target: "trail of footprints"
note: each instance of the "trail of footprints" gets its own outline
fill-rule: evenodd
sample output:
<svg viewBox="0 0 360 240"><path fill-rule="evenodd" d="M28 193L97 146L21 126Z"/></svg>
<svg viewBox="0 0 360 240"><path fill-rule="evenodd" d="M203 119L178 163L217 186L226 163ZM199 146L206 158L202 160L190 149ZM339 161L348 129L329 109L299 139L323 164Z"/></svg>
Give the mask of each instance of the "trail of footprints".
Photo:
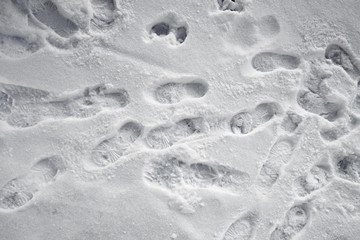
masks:
<svg viewBox="0 0 360 240"><path fill-rule="evenodd" d="M0 84L0 119L15 127L31 127L46 119L87 118L95 115L105 108L111 109L124 108L129 102L128 93L123 89L116 89L103 84L87 88L74 94L58 96L43 90L8 84ZM215 187L234 192L247 186L251 177L246 173L233 168L213 162L199 162L189 161L175 157L166 157L153 160L144 166L144 178L149 184L171 190L182 188L206 188ZM62 158L55 156L39 160L26 175L15 178L6 183L0 190L0 208L5 209L16 209L29 203L39 191L54 180L60 171L59 164ZM356 184L360 184L360 157L356 154L333 155L332 165L325 161L314 164L306 174L296 179L293 185L298 197L305 198L326 186L336 177ZM259 172L256 182L257 186L270 190L281 175L283 168L290 162L299 137L293 134L302 122L302 117L295 112L287 111L280 127L288 133L278 138L272 146ZM116 162L123 156L127 155L133 144L142 138L145 126L138 122L131 120L121 124L114 136L101 141L91 150L90 163L97 167L103 167ZM205 132L204 125L206 120L202 117L189 117L170 124L157 126L150 130L143 139L149 148L161 150L189 139L194 136ZM336 99L322 88L322 82L327 78L313 73L314 83L307 83L307 89L298 92L297 102L300 107L307 111L318 115L333 123L343 115L344 103ZM16 6L29 14L29 19L34 22L41 28L49 28L62 38L71 38L80 28L75 22L63 16L53 1L31 2L24 4L13 1ZM232 133L242 135L249 134L279 115L283 115L280 105L275 102L262 102L250 109L244 110L232 116L228 124ZM195 81L169 82L158 86L154 91L153 96L158 103L171 105L204 97L209 90L208 84L200 79ZM308 202L292 205L286 213L282 222L277 225L270 235L271 240L291 240L308 224L310 216L310 207ZM325 51L325 58L343 69L353 80L357 81L357 93L353 103L354 109L360 109L360 71L356 64L356 58L348 49L336 44L330 44ZM168 14L158 19L149 27L149 34L160 38L171 36L176 42L169 42L176 45L184 43L189 33L188 26L182 18L174 14ZM266 73L280 69L289 71L299 69L301 62L299 57L267 51L258 53L251 60L252 67L259 72ZM93 14L90 25L97 31L103 31L111 27L116 19L116 3L112 0L91 0ZM38 43L24 37L0 35L0 51L11 57L15 57L33 53L42 48ZM258 215L248 212L241 216L224 231L223 240L253 238ZM218 0L219 10L241 12L245 9L243 1L230 0ZM321 135L324 139L335 141L346 133L322 130ZM274 22L274 32L279 31L278 23Z"/></svg>
<svg viewBox="0 0 360 240"><path fill-rule="evenodd" d="M32 167L26 175L15 178L6 183L0 190L0 208L5 209L16 209L30 202L37 193L48 184L54 180L61 169L61 158L57 156L51 156L53 157L44 158L40 160L34 165Z"/></svg>
<svg viewBox="0 0 360 240"><path fill-rule="evenodd" d="M87 88L72 95L58 96L43 90L8 84L0 84L0 120L4 120L12 126L21 128L33 126L46 119L61 119L70 117L79 118L87 118L95 115L103 109L113 109L125 107L129 102L129 97L127 92L123 89L117 89L103 84Z"/></svg>

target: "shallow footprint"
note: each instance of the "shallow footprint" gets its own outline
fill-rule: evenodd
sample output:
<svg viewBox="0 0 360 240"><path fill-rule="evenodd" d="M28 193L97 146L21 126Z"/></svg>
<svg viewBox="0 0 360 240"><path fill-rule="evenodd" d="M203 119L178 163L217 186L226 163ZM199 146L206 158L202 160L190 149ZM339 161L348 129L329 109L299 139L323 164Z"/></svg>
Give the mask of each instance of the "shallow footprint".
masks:
<svg viewBox="0 0 360 240"><path fill-rule="evenodd" d="M314 113L332 122L339 118L342 114L342 112L344 109L344 103L339 99L335 98L323 97L319 95L309 91L299 91L297 98L297 102L301 108L302 107L305 110L309 112Z"/></svg>
<svg viewBox="0 0 360 240"><path fill-rule="evenodd" d="M328 184L332 177L331 175L331 171L330 166L323 164L318 164L314 166L313 166L307 174L296 179L294 183L297 193L299 196L303 197L313 192L322 188Z"/></svg>
<svg viewBox="0 0 360 240"><path fill-rule="evenodd" d="M256 217L254 214L248 213L247 214L241 217L231 224L229 228L226 231L224 235L223 240L248 240L252 238L255 227Z"/></svg>
<svg viewBox="0 0 360 240"><path fill-rule="evenodd" d="M69 37L79 30L78 29L78 28L75 23L74 23L70 20L64 17L58 10L57 6L51 1L50 1L43 2L36 2L36 4L31 4L31 10L33 14L36 19L50 28L60 36L65 38Z"/></svg>
<svg viewBox="0 0 360 240"><path fill-rule="evenodd" d="M289 240L291 239L303 229L308 222L309 220L309 211L307 203L303 203L303 204L293 206L286 214L286 216L285 220L282 225L277 227L272 233L270 237L270 240Z"/></svg>
<svg viewBox="0 0 360 240"><path fill-rule="evenodd" d="M277 180L280 174L281 169L289 162L292 156L294 150L295 144L295 140L288 138L282 138L277 141L274 144L271 148L267 157L267 158L260 171L260 174L257 180L257 184L262 187L268 189L273 186L273 185Z"/></svg>
<svg viewBox="0 0 360 240"><path fill-rule="evenodd" d="M331 44L326 48L325 53L325 57L326 59L330 59L333 63L342 67L349 75L351 77L355 80L359 80L360 72L359 70L354 63L355 62L355 58L352 53L348 52L343 48L340 46L336 44Z"/></svg>
<svg viewBox="0 0 360 240"><path fill-rule="evenodd" d="M269 72L279 68L282 68L292 70L297 68L300 64L300 59L294 56L277 54L278 53L266 52L261 52L254 56L252 60L252 65L255 70L262 72Z"/></svg>
<svg viewBox="0 0 360 240"><path fill-rule="evenodd" d="M144 176L146 180L154 184L162 186L171 189L176 189L182 186L189 186L201 188L207 188L214 186L226 189L233 190L246 187L249 182L249 175L246 173L233 168L215 163L198 162L190 164L182 160L173 157L166 159L152 162L145 167Z"/></svg>
<svg viewBox="0 0 360 240"><path fill-rule="evenodd" d="M91 0L91 4L94 12L93 14L93 18L91 20L92 24L99 30L103 30L112 26L116 18L115 13L116 6L114 0Z"/></svg>
<svg viewBox="0 0 360 240"><path fill-rule="evenodd" d="M155 94L155 99L160 103L166 104L170 104L177 103L185 99L190 98L198 98L202 97L207 93L208 89L208 85L202 82L192 81L194 82L184 83L177 83L173 82L164 84L158 87L155 91L154 96Z"/></svg>
<svg viewBox="0 0 360 240"><path fill-rule="evenodd" d="M116 136L112 138L103 141L96 146L92 151L91 159L92 163L99 167L103 167L108 165L117 161L126 154L126 150L139 138L142 133L143 129L142 125L136 122L130 121L121 126Z"/></svg>
<svg viewBox="0 0 360 240"><path fill-rule="evenodd" d="M271 102L265 102L267 103L262 103L256 106L254 110L247 112L241 112L233 116L230 122L230 126L233 133L238 134L245 134L249 133L259 126L269 121L275 116L281 112L281 107L277 103Z"/></svg>
<svg viewBox="0 0 360 240"><path fill-rule="evenodd" d="M0 208L7 209L16 209L28 203L38 191L48 183L54 180L56 176L59 171L57 164L61 159L56 156L52 156L54 157L45 158L39 161L32 167L27 175L12 179L3 186L0 190Z"/></svg>
<svg viewBox="0 0 360 240"><path fill-rule="evenodd" d="M203 126L203 118L189 118L183 119L174 124L170 126L162 126L151 129L146 138L146 141L149 147L156 149L161 149L169 147L173 145L179 141L188 137L194 134L201 133Z"/></svg>

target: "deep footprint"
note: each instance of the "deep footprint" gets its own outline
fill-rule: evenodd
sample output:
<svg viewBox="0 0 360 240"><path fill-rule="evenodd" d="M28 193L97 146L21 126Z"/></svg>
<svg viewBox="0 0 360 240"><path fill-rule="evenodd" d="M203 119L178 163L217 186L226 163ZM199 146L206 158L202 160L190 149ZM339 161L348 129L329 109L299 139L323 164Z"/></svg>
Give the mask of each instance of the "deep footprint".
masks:
<svg viewBox="0 0 360 240"><path fill-rule="evenodd" d="M360 156L355 154L349 154L351 155L340 156L335 158L335 165L336 172L335 170L336 175L343 179L356 183L360 183Z"/></svg>
<svg viewBox="0 0 360 240"><path fill-rule="evenodd" d="M187 37L189 33L188 27L184 19L173 13L169 13L165 15L160 19L154 23L152 25L149 30L150 38L153 38L154 36L165 37L166 37L165 39L172 45L178 45L183 43ZM171 37L167 37L166 36L170 35Z"/></svg>
<svg viewBox="0 0 360 240"><path fill-rule="evenodd" d="M241 112L233 116L230 122L230 127L233 133L238 134L247 134L249 133L259 126L269 121L275 116L281 112L281 107L277 103L269 102L267 103L262 103L256 106L254 110L247 112Z"/></svg>
<svg viewBox="0 0 360 240"><path fill-rule="evenodd" d="M74 23L70 20L66 18L59 12L57 7L54 3L50 1L46 1L45 3L30 4L32 13L36 19L50 28L60 36L65 38L69 37L79 30L78 29L78 28L75 23Z"/></svg>
<svg viewBox="0 0 360 240"><path fill-rule="evenodd" d="M208 85L204 83L200 82L192 81L194 82L184 83L177 83L173 82L164 84L158 87L155 91L155 98L159 103L168 104L172 104L177 103L185 99L190 98L200 98L204 96L207 92L208 90Z"/></svg>
<svg viewBox="0 0 360 240"><path fill-rule="evenodd" d="M291 139L286 138L282 138L276 142L271 148L267 157L267 158L260 171L260 174L257 180L258 185L259 185L268 189L268 188L272 187L277 180L280 174L281 169L289 162L292 156L294 149L295 145L295 141Z"/></svg>
<svg viewBox="0 0 360 240"><path fill-rule="evenodd" d="M191 136L191 135L201 133L203 128L203 118L187 118L181 120L174 124L170 126L163 126L157 127L151 130L146 137L146 141L149 147L156 149L161 149L169 147L173 145L179 141Z"/></svg>
<svg viewBox="0 0 360 240"><path fill-rule="evenodd" d="M175 189L184 186L189 186L201 188L208 188L212 186L228 189L233 189L233 190L246 187L249 181L249 176L248 174L226 166L215 163L207 163L203 162L193 163L190 164L182 160L180 160L174 157L159 161L155 161L147 165L144 172L145 179L151 183L165 187L169 189Z"/></svg>
<svg viewBox="0 0 360 240"><path fill-rule="evenodd" d="M326 59L330 59L333 63L342 67L349 75L349 76L355 80L359 80L360 72L359 70L354 63L355 63L355 58L352 53L348 52L343 48L336 44L331 44L326 48L325 53L325 57Z"/></svg>
<svg viewBox="0 0 360 240"><path fill-rule="evenodd" d="M19 127L23 128L33 126L46 119L52 118L61 119L69 117L82 118L92 117L104 109L113 109L125 107L129 102L129 97L127 92L122 89L114 89L102 84L91 88L87 88L81 93L74 94L60 97L43 90L8 84L0 84L1 102L0 104L1 108L0 116L2 120L6 120L11 126Z"/></svg>
<svg viewBox="0 0 360 240"><path fill-rule="evenodd" d="M302 204L293 206L286 214L286 216L285 220L282 225L277 227L272 233L270 237L270 240L288 240L292 239L296 235L305 227L309 220L310 215L308 207L309 206L305 203Z"/></svg>
<svg viewBox="0 0 360 240"><path fill-rule="evenodd" d="M269 72L279 68L282 68L290 70L297 69L300 64L300 59L294 56L277 54L278 53L266 52L261 52L254 56L252 60L252 65L255 70L262 72Z"/></svg>
<svg viewBox="0 0 360 240"><path fill-rule="evenodd" d="M54 157L45 158L36 163L30 170L27 175L12 179L3 186L0 190L0 208L7 209L16 209L28 203L38 191L50 182L54 180L59 171L57 164L61 159L56 156L52 156Z"/></svg>
<svg viewBox="0 0 360 240"><path fill-rule="evenodd" d="M103 141L94 148L92 152L91 159L92 163L99 167L103 167L115 162L119 160L122 156L126 155L126 151L140 136L142 134L143 128L141 124L131 121L121 126L116 136L112 138Z"/></svg>
<svg viewBox="0 0 360 240"><path fill-rule="evenodd" d="M218 0L219 8L220 10L225 11L231 11L242 12L244 10L244 6L242 2L243 1L235 0Z"/></svg>
<svg viewBox="0 0 360 240"><path fill-rule="evenodd" d="M110 27L114 24L116 17L115 13L116 7L114 0L91 0L91 4L94 12L93 17L91 20L92 24L94 25L96 29L101 30L102 30L106 29Z"/></svg>
<svg viewBox="0 0 360 240"><path fill-rule="evenodd" d="M248 213L247 214L241 217L231 224L229 228L226 231L224 235L223 240L248 240L252 238L254 233L256 217L254 214Z"/></svg>
<svg viewBox="0 0 360 240"><path fill-rule="evenodd" d="M322 164L318 164L318 165L313 166L307 174L296 179L294 184L298 195L302 197L312 193L313 192L322 188L328 184L332 178L330 166Z"/></svg>

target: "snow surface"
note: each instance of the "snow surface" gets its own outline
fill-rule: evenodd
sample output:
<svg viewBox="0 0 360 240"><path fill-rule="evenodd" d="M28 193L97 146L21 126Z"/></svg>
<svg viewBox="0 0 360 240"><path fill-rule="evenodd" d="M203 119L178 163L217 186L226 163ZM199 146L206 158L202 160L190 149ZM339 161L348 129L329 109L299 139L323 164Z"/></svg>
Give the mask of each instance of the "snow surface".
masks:
<svg viewBox="0 0 360 240"><path fill-rule="evenodd" d="M233 240L258 239L284 240L299 239L356 240L360 235L360 58L359 4L357 0L338 1L318 0L207 0L191 1L139 0L2 0L0 7L0 240L72 239L76 240L147 239Z"/></svg>

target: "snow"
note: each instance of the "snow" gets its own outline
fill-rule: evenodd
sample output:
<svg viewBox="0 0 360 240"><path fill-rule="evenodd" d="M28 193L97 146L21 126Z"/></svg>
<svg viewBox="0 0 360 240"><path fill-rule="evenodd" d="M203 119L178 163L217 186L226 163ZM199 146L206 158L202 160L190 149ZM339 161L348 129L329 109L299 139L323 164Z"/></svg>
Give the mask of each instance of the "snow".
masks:
<svg viewBox="0 0 360 240"><path fill-rule="evenodd" d="M266 239L276 240L305 239L356 240L360 232L360 150L359 146L360 80L359 6L356 1L326 1L206 0L194 1L66 0L13 0L0 2L0 239L75 239L155 239L225 240Z"/></svg>

